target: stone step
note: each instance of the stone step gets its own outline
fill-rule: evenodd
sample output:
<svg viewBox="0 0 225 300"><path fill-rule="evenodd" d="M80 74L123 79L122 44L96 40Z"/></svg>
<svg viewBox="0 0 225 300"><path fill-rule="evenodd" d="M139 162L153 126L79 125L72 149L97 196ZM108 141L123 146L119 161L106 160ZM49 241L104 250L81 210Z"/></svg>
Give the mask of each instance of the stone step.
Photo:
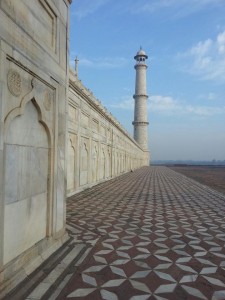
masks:
<svg viewBox="0 0 225 300"><path fill-rule="evenodd" d="M85 259L86 255L90 252L91 248L90 246L83 243L74 243L74 239L70 238L67 242L52 255L33 272L12 291L8 295L3 298L3 300L22 300L26 299L33 300L41 299L44 300L55 299L59 294L63 288L68 282L71 277L76 271L80 263Z"/></svg>

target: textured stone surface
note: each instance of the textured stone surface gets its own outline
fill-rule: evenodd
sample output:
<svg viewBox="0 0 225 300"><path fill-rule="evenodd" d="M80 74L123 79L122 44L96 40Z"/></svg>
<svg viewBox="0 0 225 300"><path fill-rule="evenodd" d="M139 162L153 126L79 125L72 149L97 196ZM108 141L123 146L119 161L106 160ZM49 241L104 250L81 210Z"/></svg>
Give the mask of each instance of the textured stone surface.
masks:
<svg viewBox="0 0 225 300"><path fill-rule="evenodd" d="M171 300L225 299L225 223L224 219L225 205L225 197L217 192L181 175L163 167L146 167L94 187L68 199L67 212L67 228L70 235L70 241L65 245L37 271L30 275L7 299L13 300L24 299L113 299L126 300L130 299Z"/></svg>
<svg viewBox="0 0 225 300"><path fill-rule="evenodd" d="M78 243L97 241L90 254L80 268L79 273L75 273L70 282L64 289L57 299L148 299L152 300L163 299L177 300L186 299L190 300L203 299L225 299L225 223L224 219L225 207L225 197L218 193L182 175L163 167L146 167L99 186L70 198L68 202L68 224L71 228L75 227L81 230L75 234Z"/></svg>

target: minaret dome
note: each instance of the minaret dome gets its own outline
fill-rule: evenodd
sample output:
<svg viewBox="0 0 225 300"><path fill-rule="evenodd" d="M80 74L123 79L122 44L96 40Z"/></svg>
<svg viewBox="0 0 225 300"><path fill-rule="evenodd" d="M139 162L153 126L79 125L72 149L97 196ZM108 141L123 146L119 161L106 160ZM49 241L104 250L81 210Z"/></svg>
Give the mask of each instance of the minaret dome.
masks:
<svg viewBox="0 0 225 300"><path fill-rule="evenodd" d="M148 57L143 49L140 47L140 49L137 53L134 58L137 62L145 62L146 59L148 59Z"/></svg>

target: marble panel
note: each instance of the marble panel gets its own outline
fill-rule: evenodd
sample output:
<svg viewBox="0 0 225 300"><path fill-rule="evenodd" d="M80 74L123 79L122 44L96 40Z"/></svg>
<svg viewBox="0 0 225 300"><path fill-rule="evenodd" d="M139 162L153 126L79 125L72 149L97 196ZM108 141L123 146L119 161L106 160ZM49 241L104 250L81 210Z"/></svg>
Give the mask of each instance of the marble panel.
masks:
<svg viewBox="0 0 225 300"><path fill-rule="evenodd" d="M44 238L46 235L47 209L47 193L43 193L21 201L12 203L5 206L4 246L4 263L8 262L32 246L37 242Z"/></svg>
<svg viewBox="0 0 225 300"><path fill-rule="evenodd" d="M77 111L76 107L75 107L71 105L69 105L69 120L75 123L77 120Z"/></svg>
<svg viewBox="0 0 225 300"><path fill-rule="evenodd" d="M99 159L98 146L97 142L93 142L92 149L93 149L92 152L92 182L96 182L98 177L98 163Z"/></svg>
<svg viewBox="0 0 225 300"><path fill-rule="evenodd" d="M100 154L100 179L105 179L106 175L106 157L105 150L106 149L102 148Z"/></svg>
<svg viewBox="0 0 225 300"><path fill-rule="evenodd" d="M62 23L59 29L60 33L59 34L60 41L60 45L66 45L67 33L67 26L63 24ZM65 71L67 67L67 57L64 52L64 48L61 48L59 45L60 59L60 65Z"/></svg>
<svg viewBox="0 0 225 300"><path fill-rule="evenodd" d="M60 13L61 18L63 23L66 24L67 24L67 7L64 1L52 0L56 7L58 7L58 10Z"/></svg>
<svg viewBox="0 0 225 300"><path fill-rule="evenodd" d="M83 128L85 127L80 127L79 130L80 130L80 134L83 136L89 137L91 133L91 132L90 128L87 127Z"/></svg>
<svg viewBox="0 0 225 300"><path fill-rule="evenodd" d="M80 184L83 185L87 184L88 182L88 176L89 172L91 169L91 163L89 160L90 143L88 138L82 137L81 142L80 151Z"/></svg>
<svg viewBox="0 0 225 300"><path fill-rule="evenodd" d="M76 152L75 145L73 142L73 136L75 136L74 134L70 133L69 134L68 151L67 176L67 190L71 190L75 188L75 180L76 162Z"/></svg>
<svg viewBox="0 0 225 300"><path fill-rule="evenodd" d="M101 125L100 128L100 134L102 134L105 138L106 136L106 130L105 126Z"/></svg>
<svg viewBox="0 0 225 300"><path fill-rule="evenodd" d="M107 136L108 140L111 140L111 131L108 127L107 132Z"/></svg>
<svg viewBox="0 0 225 300"><path fill-rule="evenodd" d="M7 204L13 202L18 201L17 197L18 191L18 181L19 163L18 159L19 147L16 145L6 145L5 148L5 166L6 164L5 171L5 203Z"/></svg>
<svg viewBox="0 0 225 300"><path fill-rule="evenodd" d="M41 0L35 1L36 0L31 0L32 5L27 5L27 0L1 0L1 6L2 10L6 12L14 20L16 20L17 24L20 26L29 34L36 40L42 43L51 49L55 52L56 50L56 41L57 25L56 21L57 19L56 15L52 9L49 5L45 0ZM38 28L38 30L34 29Z"/></svg>
<svg viewBox="0 0 225 300"><path fill-rule="evenodd" d="M63 230L65 225L65 208L66 210L65 204L66 206L65 199L65 189L66 187L64 181L65 177L65 173L64 172L60 172L59 174L58 172L57 185L57 195L56 199L57 201L55 206L54 207L54 211L56 214L56 219L54 223L54 233L56 233Z"/></svg>
<svg viewBox="0 0 225 300"><path fill-rule="evenodd" d="M95 119L93 119L92 122L92 129L97 132L99 131L99 122Z"/></svg>
<svg viewBox="0 0 225 300"><path fill-rule="evenodd" d="M17 200L19 201L27 198L31 196L31 192L32 193L30 184L32 180L32 176L36 169L32 170L31 169L31 148L29 147L21 146L17 146L18 149L17 154L18 169L17 178ZM46 188L45 191L46 193Z"/></svg>
<svg viewBox="0 0 225 300"><path fill-rule="evenodd" d="M81 113L81 125L86 128L89 127L89 116L84 113Z"/></svg>
<svg viewBox="0 0 225 300"><path fill-rule="evenodd" d="M31 195L35 195L43 193L47 191L48 187L47 185L49 173L48 171L49 165L49 149L43 148L30 148L30 164L29 168L30 180L30 187Z"/></svg>
<svg viewBox="0 0 225 300"><path fill-rule="evenodd" d="M93 139L98 140L99 140L100 136L99 138L99 134L96 133L92 133L92 135Z"/></svg>
<svg viewBox="0 0 225 300"><path fill-rule="evenodd" d="M87 104L85 100L84 102L82 98L81 101L82 99L81 104L81 106L82 110L89 114L90 114L90 108L88 104Z"/></svg>

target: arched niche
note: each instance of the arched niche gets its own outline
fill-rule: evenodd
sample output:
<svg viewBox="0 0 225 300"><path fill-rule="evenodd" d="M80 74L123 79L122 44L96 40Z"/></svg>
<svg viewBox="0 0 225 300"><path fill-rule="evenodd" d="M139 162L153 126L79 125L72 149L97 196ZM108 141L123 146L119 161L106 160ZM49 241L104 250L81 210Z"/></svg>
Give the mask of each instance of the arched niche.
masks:
<svg viewBox="0 0 225 300"><path fill-rule="evenodd" d="M92 182L96 182L97 181L98 167L98 153L97 146L94 146L92 153Z"/></svg>
<svg viewBox="0 0 225 300"><path fill-rule="evenodd" d="M67 190L69 191L73 191L75 188L75 180L76 162L76 156L75 145L72 139L73 138L69 138L68 149L68 155L67 172Z"/></svg>
<svg viewBox="0 0 225 300"><path fill-rule="evenodd" d="M105 179L106 175L106 157L104 149L102 147L101 152L101 158L100 173L100 179Z"/></svg>
<svg viewBox="0 0 225 300"><path fill-rule="evenodd" d="M87 145L84 141L81 146L80 161L80 184L81 186L87 184L88 182L88 166L89 168L88 161L88 150Z"/></svg>
<svg viewBox="0 0 225 300"><path fill-rule="evenodd" d="M106 176L107 178L111 177L111 157L110 148L108 148L107 151L107 155L106 170Z"/></svg>
<svg viewBox="0 0 225 300"><path fill-rule="evenodd" d="M4 239L4 263L8 262L50 234L51 228L50 197L51 194L50 189L50 151L51 139L47 124L43 121L41 108L33 97L31 101L24 101L23 106L12 111L5 122L5 129L4 160L5 198Z"/></svg>

